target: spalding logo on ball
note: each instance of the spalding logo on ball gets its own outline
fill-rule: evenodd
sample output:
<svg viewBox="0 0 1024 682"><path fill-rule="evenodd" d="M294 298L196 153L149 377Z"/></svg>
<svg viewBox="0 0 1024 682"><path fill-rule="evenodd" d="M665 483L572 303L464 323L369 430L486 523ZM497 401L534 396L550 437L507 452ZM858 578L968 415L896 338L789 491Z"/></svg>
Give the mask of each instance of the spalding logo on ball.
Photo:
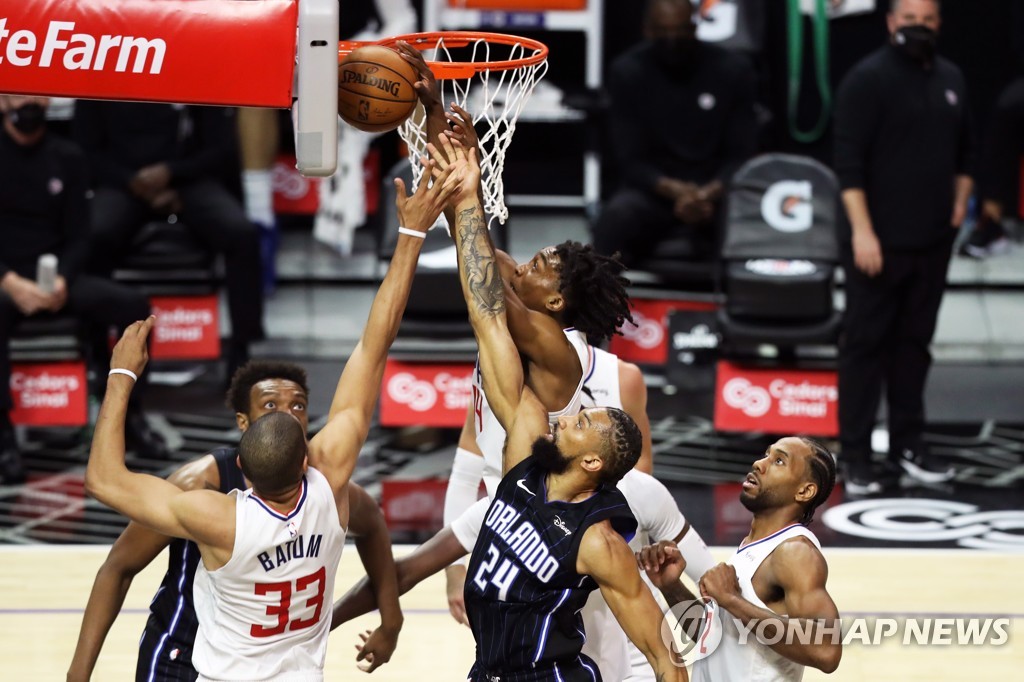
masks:
<svg viewBox="0 0 1024 682"><path fill-rule="evenodd" d="M354 49L339 65L338 104L339 114L346 123L358 129L369 132L385 132L397 128L410 116L417 104L418 98L413 84L418 80L416 71L397 51L382 46L370 45Z"/></svg>

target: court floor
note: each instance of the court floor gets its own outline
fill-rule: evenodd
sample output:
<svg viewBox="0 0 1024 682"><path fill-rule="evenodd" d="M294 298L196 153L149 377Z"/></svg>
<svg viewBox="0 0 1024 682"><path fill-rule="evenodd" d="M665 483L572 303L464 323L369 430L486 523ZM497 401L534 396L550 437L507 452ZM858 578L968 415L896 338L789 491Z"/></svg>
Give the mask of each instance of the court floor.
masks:
<svg viewBox="0 0 1024 682"><path fill-rule="evenodd" d="M961 550L909 550L825 549L830 568L828 587L850 627L852 618L1009 618L1004 645L958 645L955 624L951 644L902 645L902 633L876 644L847 643L839 670L831 676L808 670L804 680L890 681L1017 680L1024 666L1024 591L1019 578L1023 555ZM106 554L107 546L0 546L0 680L64 680L93 577ZM406 619L396 654L390 663L372 674L378 682L400 681L435 682L464 680L473 658L473 638L467 629L455 623L447 613L442 577L434 577L402 598ZM92 679L100 681L131 679L134 672L137 640L145 620L147 606L166 565L163 556L137 578L126 600L125 610L114 625ZM375 624L374 616L366 616L333 632L327 659L327 679L360 679L354 661L357 632ZM362 573L355 550L350 545L343 557L337 588L341 594ZM729 550L717 548L715 557L724 558ZM409 547L396 547L396 555L409 551Z"/></svg>

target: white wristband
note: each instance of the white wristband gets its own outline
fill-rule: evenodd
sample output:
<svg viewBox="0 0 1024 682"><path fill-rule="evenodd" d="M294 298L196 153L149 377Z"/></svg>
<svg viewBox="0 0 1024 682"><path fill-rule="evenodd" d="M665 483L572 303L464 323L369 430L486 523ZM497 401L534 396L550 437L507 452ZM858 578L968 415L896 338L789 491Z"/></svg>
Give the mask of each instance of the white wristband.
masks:
<svg viewBox="0 0 1024 682"><path fill-rule="evenodd" d="M398 228L398 232L405 235L421 239L425 239L425 233L414 230L401 226Z"/></svg>
<svg viewBox="0 0 1024 682"><path fill-rule="evenodd" d="M127 369L119 368L114 368L109 371L108 376L112 376L116 374L122 374L131 377L134 381L138 382L138 376L132 371Z"/></svg>

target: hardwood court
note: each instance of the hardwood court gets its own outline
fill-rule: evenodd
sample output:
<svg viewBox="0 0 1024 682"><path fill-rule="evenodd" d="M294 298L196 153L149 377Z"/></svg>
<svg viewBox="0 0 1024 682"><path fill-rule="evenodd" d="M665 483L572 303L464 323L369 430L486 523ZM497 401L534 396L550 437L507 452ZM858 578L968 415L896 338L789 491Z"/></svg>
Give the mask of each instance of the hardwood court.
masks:
<svg viewBox="0 0 1024 682"><path fill-rule="evenodd" d="M830 569L829 588L844 616L1011 617L1006 645L977 647L956 645L904 646L897 640L878 646L847 644L839 670L831 676L808 670L804 680L931 682L971 679L989 681L1019 679L1024 663L1024 592L1019 577L1022 555L970 551L858 550L834 549L826 551ZM82 613L95 574L108 547L0 546L0 680L63 680L73 651ZM465 679L473 657L473 640L468 630L452 621L445 604L443 576L426 581L402 599L407 619L393 660L368 678L381 682L446 682ZM122 614L113 627L92 679L100 681L133 679L137 642L146 618L146 609L166 565L162 557L135 580ZM354 667L356 632L376 624L372 615L334 631L328 653L328 680L360 679L363 674ZM349 546L344 555L337 587L341 593L362 573L354 547ZM724 557L728 552L719 548L715 556ZM395 548L400 555L409 548Z"/></svg>

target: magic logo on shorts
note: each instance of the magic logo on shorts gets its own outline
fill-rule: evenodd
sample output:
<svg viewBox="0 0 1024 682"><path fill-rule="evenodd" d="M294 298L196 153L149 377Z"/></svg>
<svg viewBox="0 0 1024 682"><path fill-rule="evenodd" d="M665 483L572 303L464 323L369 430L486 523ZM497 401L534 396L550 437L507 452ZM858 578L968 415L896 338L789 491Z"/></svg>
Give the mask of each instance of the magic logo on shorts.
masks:
<svg viewBox="0 0 1024 682"><path fill-rule="evenodd" d="M0 21L0 64L6 63L18 67L63 68L69 71L112 71L118 73L136 73L161 74L168 45L163 39L108 34L94 35L75 31L75 22L50 20L42 40L34 30L9 28L5 16Z"/></svg>

